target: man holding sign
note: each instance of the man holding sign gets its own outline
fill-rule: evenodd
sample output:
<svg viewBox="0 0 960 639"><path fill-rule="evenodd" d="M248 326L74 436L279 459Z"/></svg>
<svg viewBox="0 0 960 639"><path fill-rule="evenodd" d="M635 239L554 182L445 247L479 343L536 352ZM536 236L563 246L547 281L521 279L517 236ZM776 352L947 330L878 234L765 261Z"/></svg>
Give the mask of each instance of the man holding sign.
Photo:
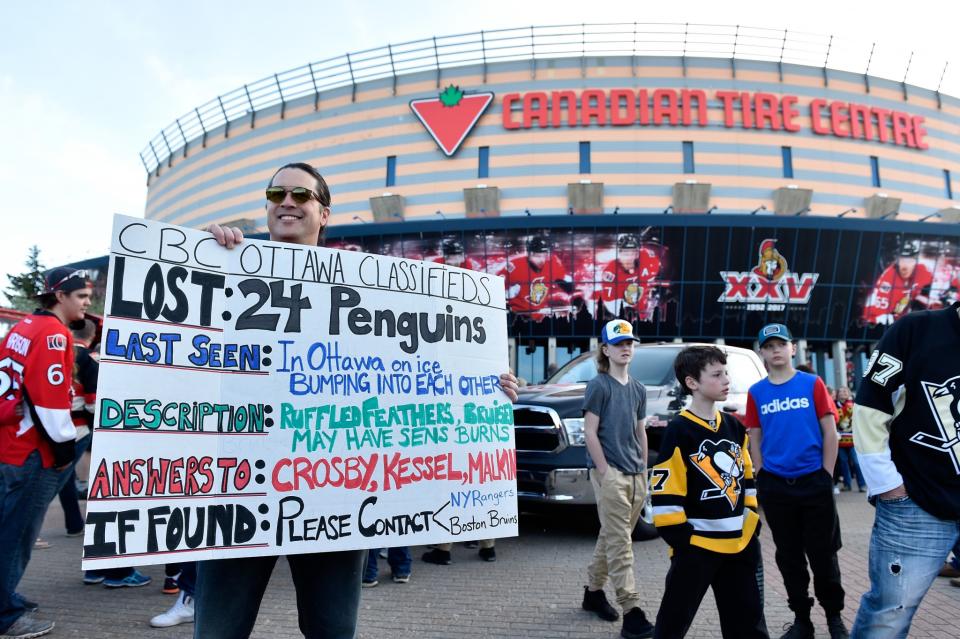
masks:
<svg viewBox="0 0 960 639"><path fill-rule="evenodd" d="M351 551L287 555L297 594L300 631L308 638L349 639L355 636L365 550ZM200 562L196 598L196 638L229 638L249 636L255 624L260 603L278 556L262 556ZM304 162L282 166L271 179L266 191L268 227L271 241L310 246L321 245L330 213L330 192L325 180L315 168ZM208 229L222 246L232 248L241 243L244 237L239 229L212 225ZM516 378L506 373L499 378L504 392L512 401L516 399Z"/></svg>

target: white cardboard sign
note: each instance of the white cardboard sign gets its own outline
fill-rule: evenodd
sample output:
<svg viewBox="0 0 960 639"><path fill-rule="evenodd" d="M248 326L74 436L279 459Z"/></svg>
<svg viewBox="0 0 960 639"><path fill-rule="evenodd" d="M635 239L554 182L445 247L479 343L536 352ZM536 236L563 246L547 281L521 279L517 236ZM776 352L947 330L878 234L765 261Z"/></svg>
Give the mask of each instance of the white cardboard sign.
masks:
<svg viewBox="0 0 960 639"><path fill-rule="evenodd" d="M448 266L368 254L248 239L231 251L217 245L209 233L119 215L115 217L103 333L84 547L83 569L240 557L413 545L517 535L516 470L512 406L499 387L498 375L507 369L506 315L503 278Z"/></svg>

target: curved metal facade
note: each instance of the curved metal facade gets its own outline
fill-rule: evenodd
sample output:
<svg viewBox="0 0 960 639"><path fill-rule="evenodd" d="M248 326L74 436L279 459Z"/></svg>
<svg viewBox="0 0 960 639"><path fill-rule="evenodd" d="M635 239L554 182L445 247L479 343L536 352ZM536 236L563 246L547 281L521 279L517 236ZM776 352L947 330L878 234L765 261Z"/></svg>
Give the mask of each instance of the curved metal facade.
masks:
<svg viewBox="0 0 960 639"><path fill-rule="evenodd" d="M247 218L262 230L265 224L262 189L277 165L298 159L317 165L331 183L333 225L355 224L354 216L370 219L370 199L388 192L404 196L406 220L447 217L444 225L454 231L465 211L463 189L483 184L499 187L501 215L555 215L568 210L567 185L585 179L604 184L604 212L660 212L670 203L673 184L692 179L713 185L710 201L719 213L746 214L763 205L772 212L774 190L789 185L812 189L811 215L835 216L851 207L859 211L850 217L863 216L864 199L880 192L902 200L900 220L918 219L950 206L950 178L960 172L960 101L926 90L856 74L802 66L737 60L735 76L729 60L687 58L636 58L627 56L493 63L481 65L398 76L397 81L378 80L325 92L247 115L190 142L184 153L177 152L150 174L146 218L194 227ZM600 90L607 97L619 88L636 94L645 88L651 110L656 89L704 91L707 122L652 124L600 125L595 117L588 126L567 126L565 114L559 126L508 128L523 122L523 95ZM434 97L449 84L470 91L491 91L496 96L453 157L446 157L411 110L411 100ZM815 127L830 127L831 103L865 105L883 112L901 112L924 120L911 123L924 129L925 150L900 144L815 133ZM795 131L742 128L739 114L733 127L724 126L724 105L718 91L796 97ZM684 172L683 142L692 143L694 173ZM810 103L824 99L820 122L811 122ZM488 148L488 172L484 178L479 170L480 147ZM783 147L790 147L793 177L785 177ZM582 142L589 142L589 175L582 173ZM388 186L388 155L395 158L394 181ZM508 99L508 113L504 114L504 98L519 93L519 100ZM635 106L644 109L642 95Z"/></svg>

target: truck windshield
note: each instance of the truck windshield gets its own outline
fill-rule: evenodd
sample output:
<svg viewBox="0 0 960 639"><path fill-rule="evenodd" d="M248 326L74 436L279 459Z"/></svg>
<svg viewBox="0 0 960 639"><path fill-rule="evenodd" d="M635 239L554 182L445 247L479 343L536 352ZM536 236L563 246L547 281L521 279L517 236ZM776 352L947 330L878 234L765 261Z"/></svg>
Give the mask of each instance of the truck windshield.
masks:
<svg viewBox="0 0 960 639"><path fill-rule="evenodd" d="M674 375L673 363L679 349L657 347L659 348L638 348L630 367L630 375L645 385L657 386L666 384ZM555 384L572 383L587 383L596 376L597 372L593 353L587 353L573 360L560 369L547 383Z"/></svg>

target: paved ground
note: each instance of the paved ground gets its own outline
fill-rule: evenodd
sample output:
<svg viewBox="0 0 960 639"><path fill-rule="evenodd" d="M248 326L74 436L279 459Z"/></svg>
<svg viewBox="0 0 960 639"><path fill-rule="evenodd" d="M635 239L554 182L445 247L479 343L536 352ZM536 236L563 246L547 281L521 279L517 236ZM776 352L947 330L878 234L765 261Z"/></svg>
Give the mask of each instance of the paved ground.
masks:
<svg viewBox="0 0 960 639"><path fill-rule="evenodd" d="M475 551L456 546L453 566L443 567L424 564L418 559L423 549L416 549L411 583L398 586L383 578L379 587L363 591L359 637L370 639L413 637L432 639L493 637L498 638L597 638L618 636L619 624L606 623L579 609L585 567L592 550L596 530L581 513L558 517L524 516L519 538L499 541L497 547L499 562L479 562ZM19 591L41 603L43 614L57 621L56 637L107 638L134 637L180 638L192 636L192 624L164 630L149 629L147 620L173 603L173 597L160 594L163 566L145 567L155 582L144 588L109 591L100 586L82 586L79 564L81 539L64 537L60 507L56 502L47 515L43 535L54 547L35 552ZM846 492L838 498L845 544L839 556L848 597L844 619L851 624L861 595L867 587L866 555L873 510L859 494ZM265 598L253 637L272 638L299 637L293 591L285 561L279 563ZM955 621L960 605L960 588L952 588L946 579L938 579L926 598L914 622L911 637L948 639L960 636ZM637 581L643 591L643 606L652 617L657 611L667 567L666 547L660 540L635 543ZM773 558L773 543L764 532L763 549L766 574L766 616L773 637L792 618L786 606L784 591ZM715 608L709 593L689 637L720 637ZM827 637L821 613L817 637ZM389 570L381 560L381 576L389 577Z"/></svg>

